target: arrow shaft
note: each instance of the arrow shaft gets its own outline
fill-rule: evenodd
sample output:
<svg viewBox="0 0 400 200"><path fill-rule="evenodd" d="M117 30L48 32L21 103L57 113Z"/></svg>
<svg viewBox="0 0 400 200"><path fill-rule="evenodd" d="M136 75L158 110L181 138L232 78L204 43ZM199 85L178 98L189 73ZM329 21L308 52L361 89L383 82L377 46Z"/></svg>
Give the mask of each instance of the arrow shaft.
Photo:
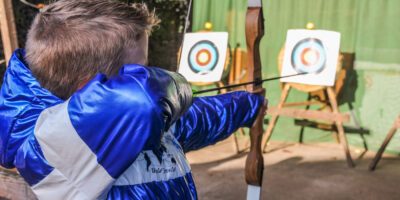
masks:
<svg viewBox="0 0 400 200"><path fill-rule="evenodd" d="M298 73L300 74L296 74L284 76L270 78L259 80L252 81L238 84L234 84L221 87L214 88L202 90L196 91L194 93L195 95L199 94L206 93L214 91L218 91L222 89L228 89L243 86L253 84L257 85L262 83L265 82L279 79L284 78L285 78L302 75L306 74L308 73Z"/></svg>

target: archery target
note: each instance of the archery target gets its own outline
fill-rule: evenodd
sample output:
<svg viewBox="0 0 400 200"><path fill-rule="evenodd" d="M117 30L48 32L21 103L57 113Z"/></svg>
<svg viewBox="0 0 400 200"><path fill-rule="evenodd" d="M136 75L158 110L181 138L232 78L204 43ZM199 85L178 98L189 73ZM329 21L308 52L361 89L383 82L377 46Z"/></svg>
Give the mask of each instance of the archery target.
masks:
<svg viewBox="0 0 400 200"><path fill-rule="evenodd" d="M218 51L217 47L210 41L204 40L195 44L190 50L188 58L188 61L190 69L195 73L201 73L199 74L211 72L216 66L219 58Z"/></svg>
<svg viewBox="0 0 400 200"><path fill-rule="evenodd" d="M340 44L340 33L331 31L317 30L289 30L287 36L281 76L283 76L301 73L307 73L307 75L296 76L288 78L281 79L282 82L291 82L315 85L323 85L332 86L334 83Z"/></svg>
<svg viewBox="0 0 400 200"><path fill-rule="evenodd" d="M306 39L299 41L294 48L292 52L291 58L292 66L298 73L319 73L325 68L326 60L326 53L321 41L315 38L306 38Z"/></svg>
<svg viewBox="0 0 400 200"><path fill-rule="evenodd" d="M191 33L185 34L184 42L182 47L182 51L180 59L180 63L178 72L182 74L189 82L215 82L221 80L222 75L224 68L226 56L228 39L228 33L224 32L203 32L201 33Z"/></svg>

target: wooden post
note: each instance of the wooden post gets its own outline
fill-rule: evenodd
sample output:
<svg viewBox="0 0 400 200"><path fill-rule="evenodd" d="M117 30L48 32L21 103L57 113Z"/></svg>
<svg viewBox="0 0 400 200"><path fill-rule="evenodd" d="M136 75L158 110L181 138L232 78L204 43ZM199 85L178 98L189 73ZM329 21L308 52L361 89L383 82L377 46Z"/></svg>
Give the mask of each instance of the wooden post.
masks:
<svg viewBox="0 0 400 200"><path fill-rule="evenodd" d="M0 25L2 40L3 46L6 65L7 65L10 58L14 50L18 48L18 42L13 11L12 5L12 1L10 0L1 0L0 3Z"/></svg>
<svg viewBox="0 0 400 200"><path fill-rule="evenodd" d="M400 116L398 116L388 134L382 144L379 150L371 163L369 167L370 172L371 171L375 170L375 168L377 164L381 158L382 155L386 147L395 133L397 129L400 129Z"/></svg>

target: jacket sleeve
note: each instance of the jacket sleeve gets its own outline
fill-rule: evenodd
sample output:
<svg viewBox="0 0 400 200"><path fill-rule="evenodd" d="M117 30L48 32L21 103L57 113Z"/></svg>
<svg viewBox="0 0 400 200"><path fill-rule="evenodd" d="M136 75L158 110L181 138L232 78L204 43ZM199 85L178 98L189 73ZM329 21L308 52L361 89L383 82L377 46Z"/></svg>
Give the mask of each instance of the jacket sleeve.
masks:
<svg viewBox="0 0 400 200"><path fill-rule="evenodd" d="M243 91L238 91L210 97L198 97L193 99L193 104L189 109L187 113L176 122L175 131L175 135L182 146L185 152L198 149L206 146L211 145L228 137L231 133L235 132L238 128L243 126L247 127L251 127L258 113L264 102L264 98L258 95L247 93Z"/></svg>
<svg viewBox="0 0 400 200"><path fill-rule="evenodd" d="M129 65L122 68L119 75L109 79L100 74L65 102L44 110L40 115L35 125L34 134L46 160L56 170L52 172L54 176L62 176L91 199L97 198L107 188L132 164L142 150L159 148L161 137L165 130L185 113L192 103L192 92L184 78L174 73L155 68L151 68L135 65ZM31 141L27 140L26 145L22 145L21 151L17 154L20 164L26 155L31 153L24 151ZM21 168L22 173L26 174L27 169Z"/></svg>

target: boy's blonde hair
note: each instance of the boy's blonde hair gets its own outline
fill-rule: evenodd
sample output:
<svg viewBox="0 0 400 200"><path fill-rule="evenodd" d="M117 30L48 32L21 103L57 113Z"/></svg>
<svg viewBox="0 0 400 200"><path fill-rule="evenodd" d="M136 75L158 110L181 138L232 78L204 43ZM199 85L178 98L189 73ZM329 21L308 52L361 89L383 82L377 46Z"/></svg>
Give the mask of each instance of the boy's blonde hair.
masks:
<svg viewBox="0 0 400 200"><path fill-rule="evenodd" d="M78 88L80 84L91 79L99 72L111 76L117 74L125 57L135 55L127 55L127 49L133 47L138 44L137 41L145 34L150 32L152 28L158 21L153 12L149 12L145 4L134 4L130 6L126 4L113 0L60 0L41 9L34 20L28 33L26 45L26 53L25 58L33 74L42 86L50 91L55 95L63 99L69 98Z"/></svg>

